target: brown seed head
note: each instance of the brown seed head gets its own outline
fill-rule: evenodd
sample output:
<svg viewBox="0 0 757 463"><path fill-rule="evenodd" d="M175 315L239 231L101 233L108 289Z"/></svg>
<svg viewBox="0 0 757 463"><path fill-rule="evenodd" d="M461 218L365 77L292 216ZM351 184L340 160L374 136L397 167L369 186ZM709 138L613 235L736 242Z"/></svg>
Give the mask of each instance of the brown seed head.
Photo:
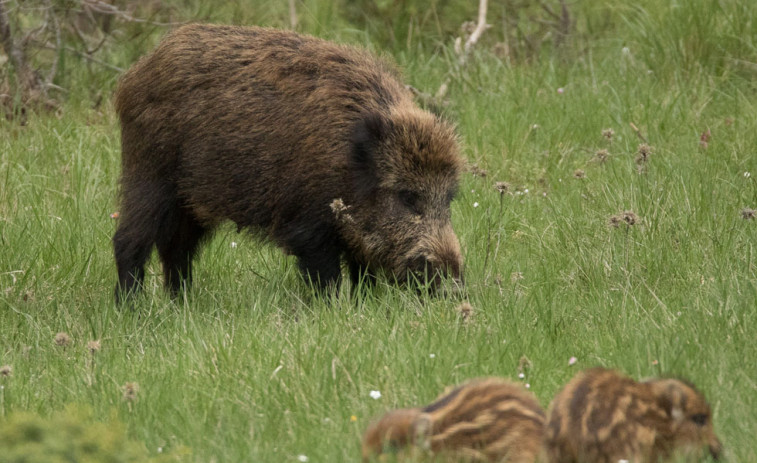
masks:
<svg viewBox="0 0 757 463"><path fill-rule="evenodd" d="M139 387L138 383L134 382L126 382L122 387L123 396L123 400L129 402L133 402L137 400L137 395L139 391Z"/></svg>
<svg viewBox="0 0 757 463"><path fill-rule="evenodd" d="M347 206L341 198L336 199L332 200L329 206L332 212L338 221L344 223L353 223L354 221L353 217L349 214L347 212L352 206Z"/></svg>
<svg viewBox="0 0 757 463"><path fill-rule="evenodd" d="M340 214L346 211L348 208L345 204L341 198L336 198L330 203L330 207L333 213L336 215Z"/></svg>
<svg viewBox="0 0 757 463"><path fill-rule="evenodd" d="M475 22L471 21L464 21L461 26L460 29L463 35L468 36L469 36L475 31L476 27L477 26Z"/></svg>
<svg viewBox="0 0 757 463"><path fill-rule="evenodd" d="M517 371L520 373L524 373L524 372L532 367L532 363L528 357L524 355L520 357L518 364Z"/></svg>
<svg viewBox="0 0 757 463"><path fill-rule="evenodd" d="M637 215L632 211L628 210L630 211L624 211L622 214L622 218L625 223L629 226L632 226L636 224L639 219Z"/></svg>
<svg viewBox="0 0 757 463"><path fill-rule="evenodd" d="M721 452L722 447L712 428L709 406L702 395L689 383L675 379L656 379L646 382L638 382L615 371L601 368L596 368L579 373L557 394L549 408L544 443L544 448L548 463L579 461L589 463L627 461L642 463L659 463L675 456L694 456L706 449L716 458Z"/></svg>
<svg viewBox="0 0 757 463"><path fill-rule="evenodd" d="M503 42L498 42L493 46L492 51L494 55L501 59L506 58L510 56L510 48L507 43Z"/></svg>
<svg viewBox="0 0 757 463"><path fill-rule="evenodd" d="M503 181L497 181L494 186L497 191L502 195L510 191L511 187L512 186L508 183Z"/></svg>
<svg viewBox="0 0 757 463"><path fill-rule="evenodd" d="M609 219L608 223L611 227L615 228L619 228L623 224L629 226L634 226L640 220L638 216L632 211L628 210L620 214L612 215Z"/></svg>
<svg viewBox="0 0 757 463"><path fill-rule="evenodd" d="M56 345L57 345L61 347L66 347L70 345L72 341L70 337L67 333L63 332L58 332L55 336L54 340Z"/></svg>
<svg viewBox="0 0 757 463"><path fill-rule="evenodd" d="M98 351L100 350L101 346L100 340L92 340L88 342L87 347L91 354L93 355Z"/></svg>
<svg viewBox="0 0 757 463"><path fill-rule="evenodd" d="M602 163L606 162L609 157L609 153L607 149L601 149L595 152L595 158L598 162Z"/></svg>
<svg viewBox="0 0 757 463"><path fill-rule="evenodd" d="M579 179L584 179L586 176L585 171L581 169L576 169L573 174L574 178Z"/></svg>
<svg viewBox="0 0 757 463"><path fill-rule="evenodd" d="M645 143L643 143L638 146L638 150L637 155L635 159L636 163L640 165L647 163L651 154L653 150L651 146Z"/></svg>
<svg viewBox="0 0 757 463"><path fill-rule="evenodd" d="M474 308L470 303L466 301L457 306L455 310L459 313L463 320L467 321L471 319L474 313Z"/></svg>
<svg viewBox="0 0 757 463"><path fill-rule="evenodd" d="M754 220L757 216L757 210L749 208L745 208L741 210L741 215L744 220Z"/></svg>
<svg viewBox="0 0 757 463"><path fill-rule="evenodd" d="M704 149L708 148L708 143L711 137L711 132L709 128L705 131L701 133L699 143L701 148Z"/></svg>
<svg viewBox="0 0 757 463"><path fill-rule="evenodd" d="M368 429L363 440L363 455L366 460L373 454L381 453L387 447L398 449L412 445L432 454L438 454L468 461L490 461L533 462L538 454L544 427L544 412L533 395L521 386L502 379L490 378L474 380L441 395L437 400L426 407L391 411Z"/></svg>
<svg viewBox="0 0 757 463"><path fill-rule="evenodd" d="M477 164L476 163L472 163L468 165L468 171L474 176L484 178L488 175L488 172Z"/></svg>
<svg viewBox="0 0 757 463"><path fill-rule="evenodd" d="M12 374L12 367L9 365L5 365L1 367L0 368L0 377L6 378L11 376Z"/></svg>
<svg viewBox="0 0 757 463"><path fill-rule="evenodd" d="M603 137L609 141L612 141L615 134L614 130L612 128L602 129L602 137Z"/></svg>

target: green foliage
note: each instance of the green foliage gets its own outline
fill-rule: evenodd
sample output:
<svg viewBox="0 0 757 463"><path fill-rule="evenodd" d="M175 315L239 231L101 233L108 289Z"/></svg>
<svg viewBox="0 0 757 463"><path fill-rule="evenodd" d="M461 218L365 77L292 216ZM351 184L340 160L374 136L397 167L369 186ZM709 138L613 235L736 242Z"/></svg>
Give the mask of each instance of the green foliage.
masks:
<svg viewBox="0 0 757 463"><path fill-rule="evenodd" d="M117 422L99 423L92 420L91 413L85 409L69 406L64 411L55 413L49 418L24 412L15 413L0 422L0 463L62 463L67 462L90 463L113 463L146 462L155 463L177 461L182 461L186 451L172 456L167 454L151 457L143 444L128 439L124 427Z"/></svg>
<svg viewBox="0 0 757 463"><path fill-rule="evenodd" d="M445 41L461 33L460 26L465 21L475 20L477 13L477 2L452 2L445 0L413 0L401 2L373 0L343 1L343 10L346 17L360 28L366 29L377 42L396 49L403 48L410 49L417 43L428 45Z"/></svg>
<svg viewBox="0 0 757 463"><path fill-rule="evenodd" d="M161 289L161 268L155 258L148 267L145 293L131 310L117 310L113 303L114 267L111 247L120 167L118 126L109 101L118 73L71 55L58 83L67 90L59 112L29 114L26 125L0 118L0 365L12 365L12 376L0 378L0 425L25 412L47 416L70 403L87 403L93 411L84 428L114 419L123 423L130 442L143 442L147 449L192 447L192 461L296 461L304 454L312 461L356 461L360 435L370 420L390 408L429 402L449 385L480 375L516 377L521 356L531 361L523 379L546 407L553 395L578 369L599 365L618 368L637 378L669 373L687 377L701 388L713 404L713 420L731 462L756 462L757 369L754 327L757 322L757 222L740 212L757 206L757 108L753 67L757 37L753 2L653 1L568 2L575 22L570 40L558 51L549 35L533 35L545 44L526 60L500 54L497 43L539 32L536 27L508 37L497 9L507 2L491 2L490 28L463 67L451 47L459 23L475 19L475 2L435 2L439 22L414 3L379 3L385 16L368 22L338 2L298 1L299 30L393 54L411 85L433 95L445 81L449 90L438 106L457 125L466 156L488 175L465 175L451 215L466 258L467 296L475 311L467 322L455 310L459 300L424 298L383 282L359 298L346 289L333 305L314 299L300 280L294 261L274 247L222 226L196 261L195 288L184 298L171 302ZM140 2L153 19L163 21L194 19L289 27L286 1L203 2L189 1ZM120 22L99 58L124 68L154 46L168 27ZM611 217L630 210L639 218L633 225L610 223ZM127 382L139 382L137 401L125 401L123 387ZM635 161L643 137L653 150L646 162ZM57 346L53 337L62 330L72 337L69 346ZM100 340L102 348L94 354L86 347L89 340ZM542 10L531 3L521 23ZM500 195L494 182L507 181L511 189ZM403 35L414 20L412 46ZM406 22L387 23L392 14ZM386 27L396 28L392 44Z"/></svg>
<svg viewBox="0 0 757 463"><path fill-rule="evenodd" d="M619 5L613 9L619 12L627 30L626 40L631 49L637 46L641 47L640 58L648 68L656 72L663 72L673 69L690 73L706 69L721 75L736 72L752 80L757 72L753 58L757 55L757 4L753 2L727 2L716 0L705 0L661 2L651 0Z"/></svg>

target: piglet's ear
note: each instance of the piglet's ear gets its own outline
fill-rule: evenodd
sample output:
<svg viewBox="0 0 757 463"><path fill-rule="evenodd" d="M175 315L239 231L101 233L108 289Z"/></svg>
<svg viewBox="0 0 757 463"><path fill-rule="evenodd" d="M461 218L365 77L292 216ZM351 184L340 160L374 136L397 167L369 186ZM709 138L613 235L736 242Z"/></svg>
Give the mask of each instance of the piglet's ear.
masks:
<svg viewBox="0 0 757 463"><path fill-rule="evenodd" d="M653 383L656 390L656 394L658 398L658 402L661 406L674 421L679 421L684 418L683 407L684 393L678 384L670 380L665 380Z"/></svg>

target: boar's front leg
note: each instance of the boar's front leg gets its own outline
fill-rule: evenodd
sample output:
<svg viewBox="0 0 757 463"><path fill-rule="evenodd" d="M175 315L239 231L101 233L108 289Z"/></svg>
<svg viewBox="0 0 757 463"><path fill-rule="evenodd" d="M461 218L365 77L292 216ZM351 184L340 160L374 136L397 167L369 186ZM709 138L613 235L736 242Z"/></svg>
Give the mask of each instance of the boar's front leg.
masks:
<svg viewBox="0 0 757 463"><path fill-rule="evenodd" d="M283 237L281 241L290 254L297 257L299 269L305 281L309 283L321 293L329 293L336 294L341 280L341 258L344 247L335 230L328 225L308 217L297 220L291 221L286 228L281 230Z"/></svg>
<svg viewBox="0 0 757 463"><path fill-rule="evenodd" d="M377 277L363 264L352 258L348 258L348 265L352 286L351 290L354 292L361 286L365 288L374 286Z"/></svg>
<svg viewBox="0 0 757 463"><path fill-rule="evenodd" d="M335 292L338 288L341 280L340 249L335 246L326 246L320 249L304 253L297 253L299 269L304 279L311 284L321 293L326 293Z"/></svg>

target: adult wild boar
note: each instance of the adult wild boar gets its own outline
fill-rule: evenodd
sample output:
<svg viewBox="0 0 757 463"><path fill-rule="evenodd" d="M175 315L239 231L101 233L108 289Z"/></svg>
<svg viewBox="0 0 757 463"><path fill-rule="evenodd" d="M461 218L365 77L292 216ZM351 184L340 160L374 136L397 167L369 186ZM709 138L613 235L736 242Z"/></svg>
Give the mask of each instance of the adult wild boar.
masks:
<svg viewBox="0 0 757 463"><path fill-rule="evenodd" d="M461 164L454 128L416 106L393 66L361 50L286 31L263 28L192 24L170 33L154 51L140 60L122 76L114 99L122 130L122 162L120 223L113 239L118 274L117 299L138 289L144 278L144 266L155 244L163 266L166 287L174 294L190 283L192 260L200 244L220 221L228 220L267 237L296 258L303 276L321 289L339 284L343 258L354 282L382 271L402 282L415 275L436 282L445 275L460 279L462 260L459 244L450 222L450 203L457 187Z"/></svg>

